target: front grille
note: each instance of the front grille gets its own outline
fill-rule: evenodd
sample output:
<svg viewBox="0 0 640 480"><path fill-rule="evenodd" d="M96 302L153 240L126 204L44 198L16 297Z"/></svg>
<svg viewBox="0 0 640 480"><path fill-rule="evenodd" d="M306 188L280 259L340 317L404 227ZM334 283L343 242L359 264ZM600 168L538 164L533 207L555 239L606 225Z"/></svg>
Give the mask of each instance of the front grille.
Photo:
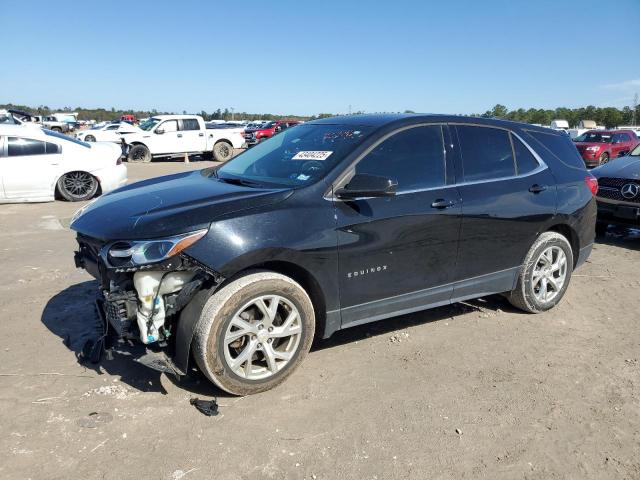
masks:
<svg viewBox="0 0 640 480"><path fill-rule="evenodd" d="M633 183L640 186L640 181L621 178L606 177L602 177L597 180L599 186L597 194L598 197L619 201L636 203L640 203L640 195L630 199L622 196L621 189L623 186L629 183Z"/></svg>

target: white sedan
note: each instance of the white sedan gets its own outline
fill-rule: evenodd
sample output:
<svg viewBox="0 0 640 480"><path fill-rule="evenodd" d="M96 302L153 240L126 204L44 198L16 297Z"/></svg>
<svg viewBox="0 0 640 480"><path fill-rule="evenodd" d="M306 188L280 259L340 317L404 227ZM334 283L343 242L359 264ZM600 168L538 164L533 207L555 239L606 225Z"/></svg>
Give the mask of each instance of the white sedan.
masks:
<svg viewBox="0 0 640 480"><path fill-rule="evenodd" d="M121 147L112 143L86 143L53 131L19 125L2 125L0 127L0 203L36 202L53 201L57 196L73 202L87 200L99 194L108 192L126 184L127 180L127 170L121 159Z"/></svg>
<svg viewBox="0 0 640 480"><path fill-rule="evenodd" d="M108 123L104 125L96 126L90 129L81 131L76 134L76 139L88 142L104 141L120 143L123 134L132 133L139 133L140 129L137 127L125 122L119 123Z"/></svg>

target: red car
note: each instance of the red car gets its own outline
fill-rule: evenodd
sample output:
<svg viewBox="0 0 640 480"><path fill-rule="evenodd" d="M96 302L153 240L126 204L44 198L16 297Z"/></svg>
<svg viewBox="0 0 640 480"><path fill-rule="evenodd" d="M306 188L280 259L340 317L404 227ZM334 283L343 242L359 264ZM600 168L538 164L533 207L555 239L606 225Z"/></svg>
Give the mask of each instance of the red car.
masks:
<svg viewBox="0 0 640 480"><path fill-rule="evenodd" d="M584 133L574 139L575 144L587 167L595 167L606 163L611 159L624 155L631 151L640 141L633 130L592 130Z"/></svg>
<svg viewBox="0 0 640 480"><path fill-rule="evenodd" d="M269 138L283 130L299 124L299 121L285 121L279 120L265 123L260 127L256 129L249 129L245 130L245 139L248 145L251 146Z"/></svg>

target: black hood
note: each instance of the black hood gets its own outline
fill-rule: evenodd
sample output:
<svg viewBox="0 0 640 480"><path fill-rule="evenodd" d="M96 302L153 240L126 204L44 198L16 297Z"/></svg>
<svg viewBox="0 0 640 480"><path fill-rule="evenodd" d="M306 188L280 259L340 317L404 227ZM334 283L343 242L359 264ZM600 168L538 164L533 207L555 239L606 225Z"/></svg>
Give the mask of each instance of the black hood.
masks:
<svg viewBox="0 0 640 480"><path fill-rule="evenodd" d="M84 235L105 241L147 239L169 236L208 227L211 222L222 215L263 205L274 204L286 198L293 190L256 188L226 183L212 175L212 169L154 178L129 185L101 197L87 207L71 225L72 229Z"/></svg>
<svg viewBox="0 0 640 480"><path fill-rule="evenodd" d="M603 177L609 177L629 179L640 179L640 156L625 156L614 159L603 165L592 170L591 173L598 178Z"/></svg>

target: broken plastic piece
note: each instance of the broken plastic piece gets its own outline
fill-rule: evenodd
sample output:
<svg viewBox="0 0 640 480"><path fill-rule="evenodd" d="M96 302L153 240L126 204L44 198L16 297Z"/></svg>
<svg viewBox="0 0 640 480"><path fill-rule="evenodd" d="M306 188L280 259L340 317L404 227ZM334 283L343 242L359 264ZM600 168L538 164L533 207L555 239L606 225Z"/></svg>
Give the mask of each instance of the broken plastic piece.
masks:
<svg viewBox="0 0 640 480"><path fill-rule="evenodd" d="M201 400L197 398L190 399L190 404L195 406L200 412L207 416L214 416L218 415L218 405L216 399L210 400Z"/></svg>

